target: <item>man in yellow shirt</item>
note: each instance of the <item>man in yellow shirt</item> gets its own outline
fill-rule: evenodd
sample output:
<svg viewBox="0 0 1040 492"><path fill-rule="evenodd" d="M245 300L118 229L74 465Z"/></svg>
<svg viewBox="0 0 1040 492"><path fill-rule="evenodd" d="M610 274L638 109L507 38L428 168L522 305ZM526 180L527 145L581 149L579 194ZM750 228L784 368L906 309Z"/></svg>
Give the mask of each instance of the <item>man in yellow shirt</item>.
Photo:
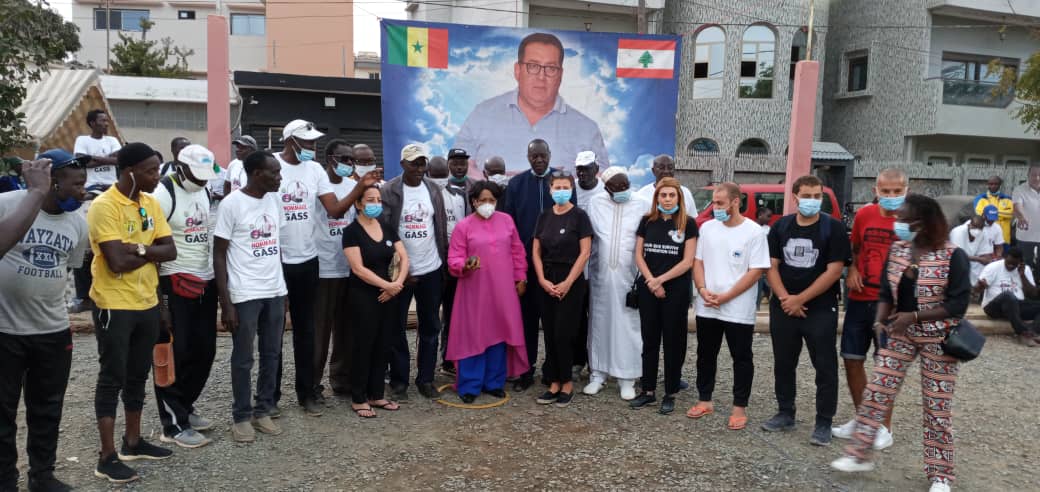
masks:
<svg viewBox="0 0 1040 492"><path fill-rule="evenodd" d="M163 459L173 455L171 451L148 443L140 436L140 424L148 372L152 365L152 350L159 336L160 320L157 291L158 278L156 263L175 260L176 251L168 225L157 201L150 194L159 182L159 159L155 151L144 143L132 143L119 150L117 157L117 182L94 201L87 216L91 249L94 255L91 267L93 279L90 295L96 306L93 314L100 366L95 393L95 410L101 442L101 452L95 475L115 483L126 483L139 478L135 471L124 464L122 460ZM124 403L126 427L120 451L116 453L114 442L115 417L120 392Z"/></svg>
<svg viewBox="0 0 1040 492"><path fill-rule="evenodd" d="M1003 181L1001 177L994 175L989 178L987 182L987 191L976 196L974 202L975 215L982 215L986 206L991 205L995 206L998 211L998 222L1004 239L1005 249L1011 242L1011 226L1014 208L1012 197L999 191Z"/></svg>

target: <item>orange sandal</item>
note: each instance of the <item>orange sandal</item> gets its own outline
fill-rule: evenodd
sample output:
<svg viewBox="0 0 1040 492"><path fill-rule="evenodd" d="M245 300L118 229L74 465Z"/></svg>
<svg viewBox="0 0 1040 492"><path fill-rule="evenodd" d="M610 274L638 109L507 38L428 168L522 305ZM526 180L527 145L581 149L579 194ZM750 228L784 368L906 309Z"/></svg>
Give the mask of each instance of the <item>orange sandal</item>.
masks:
<svg viewBox="0 0 1040 492"><path fill-rule="evenodd" d="M699 419L708 415L714 413L713 408L705 408L696 406L692 406L686 414L687 417L693 419Z"/></svg>
<svg viewBox="0 0 1040 492"><path fill-rule="evenodd" d="M745 416L740 416L730 415L728 422L728 428L731 430L741 430L745 428L747 424L748 418Z"/></svg>

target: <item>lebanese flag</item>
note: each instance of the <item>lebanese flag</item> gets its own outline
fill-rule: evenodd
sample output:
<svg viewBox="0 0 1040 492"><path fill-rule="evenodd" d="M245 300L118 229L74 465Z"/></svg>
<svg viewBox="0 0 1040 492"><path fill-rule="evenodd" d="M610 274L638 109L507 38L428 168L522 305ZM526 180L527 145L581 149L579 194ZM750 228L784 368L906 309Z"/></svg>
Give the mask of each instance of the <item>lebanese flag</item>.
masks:
<svg viewBox="0 0 1040 492"><path fill-rule="evenodd" d="M676 41L672 40L632 39L618 39L617 66L616 77L621 78L652 78L669 79L674 78L674 68Z"/></svg>

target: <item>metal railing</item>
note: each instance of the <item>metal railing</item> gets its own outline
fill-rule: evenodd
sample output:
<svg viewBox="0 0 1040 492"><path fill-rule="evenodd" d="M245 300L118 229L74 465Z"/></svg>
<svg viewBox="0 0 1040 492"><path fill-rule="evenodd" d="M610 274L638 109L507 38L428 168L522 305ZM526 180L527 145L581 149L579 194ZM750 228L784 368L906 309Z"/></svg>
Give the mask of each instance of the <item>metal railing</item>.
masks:
<svg viewBox="0 0 1040 492"><path fill-rule="evenodd" d="M995 94L998 83L967 80L943 79L943 104L1001 108L1006 107L1014 100L1014 89L1000 93Z"/></svg>

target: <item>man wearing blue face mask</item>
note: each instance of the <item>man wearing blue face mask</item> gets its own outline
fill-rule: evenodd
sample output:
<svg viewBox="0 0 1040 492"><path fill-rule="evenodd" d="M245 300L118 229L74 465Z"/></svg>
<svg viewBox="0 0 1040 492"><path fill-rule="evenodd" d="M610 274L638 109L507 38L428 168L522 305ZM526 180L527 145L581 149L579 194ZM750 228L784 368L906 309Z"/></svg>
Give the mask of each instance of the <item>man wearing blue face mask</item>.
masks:
<svg viewBox="0 0 1040 492"><path fill-rule="evenodd" d="M840 291L838 285L843 269L850 259L850 245L843 232L842 223L830 216L821 213L822 201L829 198L823 193L822 182L815 176L801 176L793 183L792 190L798 205L798 213L782 217L769 231L767 236L772 265L766 277L774 294L770 302L770 329L774 358L775 389L779 412L761 426L768 432L786 431L795 428L795 403L797 366L804 341L816 373L816 419L809 443L822 446L830 444L832 419L836 411L838 391L838 371L836 346L837 310Z"/></svg>

